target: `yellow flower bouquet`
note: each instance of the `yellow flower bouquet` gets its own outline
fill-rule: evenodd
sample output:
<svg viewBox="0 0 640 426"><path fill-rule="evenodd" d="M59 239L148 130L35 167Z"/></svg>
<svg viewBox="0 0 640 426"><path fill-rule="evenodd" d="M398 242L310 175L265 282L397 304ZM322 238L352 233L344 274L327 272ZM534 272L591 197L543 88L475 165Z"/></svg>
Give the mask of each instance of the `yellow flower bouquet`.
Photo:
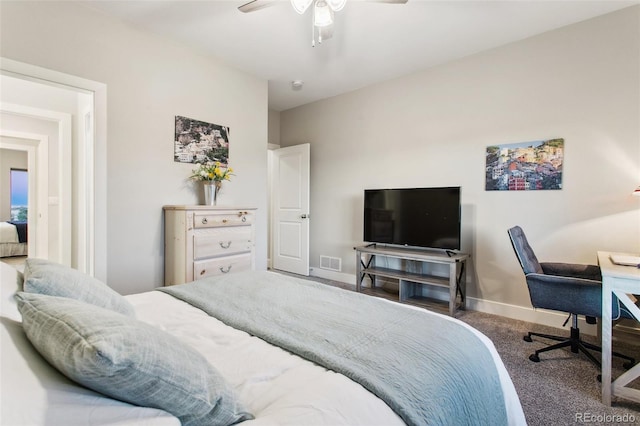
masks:
<svg viewBox="0 0 640 426"><path fill-rule="evenodd" d="M192 170L192 174L189 178L195 181L210 181L221 182L225 180L230 180L230 177L234 175L232 167L223 168L221 162L215 161L217 162L208 162L199 164L198 168Z"/></svg>

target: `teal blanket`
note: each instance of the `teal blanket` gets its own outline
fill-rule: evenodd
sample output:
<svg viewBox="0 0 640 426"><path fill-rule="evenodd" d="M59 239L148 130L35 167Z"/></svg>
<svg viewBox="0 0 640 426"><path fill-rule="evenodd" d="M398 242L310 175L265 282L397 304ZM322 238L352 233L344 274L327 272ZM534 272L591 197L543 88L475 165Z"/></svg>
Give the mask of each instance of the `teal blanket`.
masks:
<svg viewBox="0 0 640 426"><path fill-rule="evenodd" d="M249 333L322 366L340 373L359 383L387 403L408 425L507 425L507 412L497 369L488 348L471 330L448 318L421 310L410 309L369 296L267 271L250 271L203 279L190 283L158 289L201 309L231 326Z"/></svg>

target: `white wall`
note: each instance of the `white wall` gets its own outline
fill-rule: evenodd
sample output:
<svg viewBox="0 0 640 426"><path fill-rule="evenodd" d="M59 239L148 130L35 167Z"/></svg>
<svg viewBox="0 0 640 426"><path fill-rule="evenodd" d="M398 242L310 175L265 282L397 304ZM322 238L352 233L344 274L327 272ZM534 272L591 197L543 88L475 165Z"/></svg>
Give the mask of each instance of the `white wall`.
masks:
<svg viewBox="0 0 640 426"><path fill-rule="evenodd" d="M10 173L11 169L19 169L28 170L28 164L27 162L28 158L27 152L8 149L0 149L0 221L6 221L10 220L11 214L11 184ZM0 137L4 141L14 143L16 139L5 137Z"/></svg>
<svg viewBox="0 0 640 426"><path fill-rule="evenodd" d="M268 110L268 143L275 145L280 145L280 111Z"/></svg>
<svg viewBox="0 0 640 426"><path fill-rule="evenodd" d="M163 251L162 206L168 204L197 204L199 199L196 189L186 181L192 166L173 162L174 116L180 115L231 127L230 162L237 176L221 192L222 203L258 207L256 246L256 264L258 269L266 269L267 129L267 82L239 71L189 48L147 33L76 3L55 2L0 2L0 56L107 84L107 282L121 293L136 293L161 285L163 281Z"/></svg>
<svg viewBox="0 0 640 426"><path fill-rule="evenodd" d="M544 34L408 76L281 113L281 146L311 142L311 266L318 267L320 255L342 257L344 273L355 274L355 257L352 247L362 242L363 189L382 187L462 186L463 213L463 250L472 253L469 296L491 303L530 306L527 288L505 231L513 225L522 225L540 260L595 263L597 250L640 252L640 199L629 195L640 182L640 7L634 7ZM485 148L490 145L558 138L565 138L565 156L562 191L504 192L484 191Z"/></svg>

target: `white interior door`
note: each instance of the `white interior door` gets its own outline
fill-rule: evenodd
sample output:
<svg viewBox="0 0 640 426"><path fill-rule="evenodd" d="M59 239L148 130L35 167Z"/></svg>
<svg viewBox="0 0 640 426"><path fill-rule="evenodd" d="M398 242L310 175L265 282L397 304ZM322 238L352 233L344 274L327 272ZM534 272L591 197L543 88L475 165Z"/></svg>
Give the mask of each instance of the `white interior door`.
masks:
<svg viewBox="0 0 640 426"><path fill-rule="evenodd" d="M309 276L309 223L310 147L309 143L278 149L273 151L272 184L272 204L273 208L272 231L272 265L273 269Z"/></svg>

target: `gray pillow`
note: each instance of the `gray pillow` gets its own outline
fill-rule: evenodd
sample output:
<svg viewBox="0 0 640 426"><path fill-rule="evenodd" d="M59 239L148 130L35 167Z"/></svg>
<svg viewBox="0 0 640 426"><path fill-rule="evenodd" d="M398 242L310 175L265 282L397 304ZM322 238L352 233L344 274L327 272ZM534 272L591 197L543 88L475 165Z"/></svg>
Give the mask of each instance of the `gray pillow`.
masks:
<svg viewBox="0 0 640 426"><path fill-rule="evenodd" d="M25 262L24 275L24 291L28 292L75 299L101 307L113 310L129 316L135 316L134 308L124 297L100 281L75 269L43 259L28 258Z"/></svg>
<svg viewBox="0 0 640 426"><path fill-rule="evenodd" d="M75 382L114 398L137 405L162 409L179 418L183 425L227 425L253 418L236 399L233 391L226 381L202 355L166 332L129 317L72 299L20 292L16 295L24 329L28 338L44 358L61 372Z"/></svg>

